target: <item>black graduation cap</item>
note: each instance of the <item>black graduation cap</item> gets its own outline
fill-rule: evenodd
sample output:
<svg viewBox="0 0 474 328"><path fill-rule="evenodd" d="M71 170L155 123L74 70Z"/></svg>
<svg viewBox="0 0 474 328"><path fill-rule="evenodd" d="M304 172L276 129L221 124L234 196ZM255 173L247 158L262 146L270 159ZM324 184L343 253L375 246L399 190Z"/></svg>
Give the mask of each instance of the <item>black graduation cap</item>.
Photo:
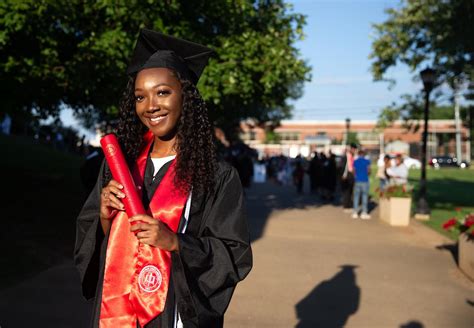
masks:
<svg viewBox="0 0 474 328"><path fill-rule="evenodd" d="M131 61L127 70L127 74L131 75L136 73L143 69L161 67L169 68L177 71L183 78L187 78L196 84L209 59L215 52L211 49L199 44L170 36L154 31L146 29L141 29Z"/></svg>

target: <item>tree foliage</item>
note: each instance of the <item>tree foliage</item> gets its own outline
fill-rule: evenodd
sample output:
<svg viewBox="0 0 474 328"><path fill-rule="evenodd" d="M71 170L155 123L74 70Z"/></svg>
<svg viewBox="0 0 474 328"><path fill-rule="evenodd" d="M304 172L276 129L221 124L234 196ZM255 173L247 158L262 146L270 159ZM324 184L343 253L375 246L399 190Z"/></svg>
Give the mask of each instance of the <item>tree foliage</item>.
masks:
<svg viewBox="0 0 474 328"><path fill-rule="evenodd" d="M474 99L474 39L471 31L474 24L474 2L470 0L403 0L399 8L391 8L386 10L388 17L384 23L374 25L375 35L370 56L373 60L371 68L374 80L387 80L393 83L396 81L387 79L386 74L389 69L400 63L407 65L417 78L419 72L426 66L430 66L437 72L438 84L447 83L451 88L453 92L459 91L463 85L469 85L464 92L465 99ZM422 94L406 95L401 96L402 104L393 104L384 108L379 116L379 126L384 127L399 119L405 121L408 128L418 128L417 124L410 124L412 120L423 119L424 101ZM454 118L454 111L452 106L446 106L441 110L433 103L430 107L430 118ZM438 100L441 92L437 91L434 98ZM461 115L465 117L466 110L462 109Z"/></svg>
<svg viewBox="0 0 474 328"><path fill-rule="evenodd" d="M399 63L407 64L413 72L423 69L422 65L429 65L436 70L441 82L447 82L451 84L461 81L472 82L474 77L474 39L472 35L472 28L474 24L474 2L470 0L404 0L398 9L393 8L387 9L388 18L384 23L374 25L375 33L375 39L372 45L372 51L370 58L374 59L371 69L375 80L383 80L388 69Z"/></svg>
<svg viewBox="0 0 474 328"><path fill-rule="evenodd" d="M350 131L347 133L347 137L346 144L349 145L353 144L360 145L360 142L358 138L357 132Z"/></svg>
<svg viewBox="0 0 474 328"><path fill-rule="evenodd" d="M424 118L424 114L425 100L422 94L420 93L413 95L407 94L401 95L401 103L393 103L382 110L379 116L378 123L378 128L384 128L391 125L394 121L398 120L403 121L405 128L417 131L420 127L420 123ZM446 119L450 120L454 119L454 107L446 105L437 105L435 100L430 101L429 118L432 119ZM460 117L466 127L469 124L468 119L470 119L468 114L469 108L467 107L460 107Z"/></svg>
<svg viewBox="0 0 474 328"><path fill-rule="evenodd" d="M0 3L0 86L3 106L13 113L34 113L39 117L56 116L63 105L72 107L87 125L116 117L119 99L126 80L125 70L140 28L146 27L213 47L217 52L200 80L199 87L217 124L224 127L234 125L242 118L252 117L259 121L278 120L289 117L291 109L286 100L300 96L302 83L309 79L309 68L293 44L303 37L304 16L293 12L283 0L234 1L226 0L193 1L177 0L160 1L156 0L101 0L93 1L71 0L5 0Z"/></svg>

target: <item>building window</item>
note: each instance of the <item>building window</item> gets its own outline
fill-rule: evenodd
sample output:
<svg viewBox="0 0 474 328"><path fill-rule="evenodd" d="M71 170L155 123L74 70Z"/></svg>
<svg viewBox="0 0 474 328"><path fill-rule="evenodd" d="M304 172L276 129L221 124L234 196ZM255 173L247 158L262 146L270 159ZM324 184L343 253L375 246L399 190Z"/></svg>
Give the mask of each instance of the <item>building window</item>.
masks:
<svg viewBox="0 0 474 328"><path fill-rule="evenodd" d="M295 141L299 140L299 138L300 134L297 132L278 132L277 134L279 137L281 141Z"/></svg>
<svg viewBox="0 0 474 328"><path fill-rule="evenodd" d="M357 139L362 143L365 141L371 142L372 141L379 141L379 133L370 131L364 131L360 132L357 132Z"/></svg>

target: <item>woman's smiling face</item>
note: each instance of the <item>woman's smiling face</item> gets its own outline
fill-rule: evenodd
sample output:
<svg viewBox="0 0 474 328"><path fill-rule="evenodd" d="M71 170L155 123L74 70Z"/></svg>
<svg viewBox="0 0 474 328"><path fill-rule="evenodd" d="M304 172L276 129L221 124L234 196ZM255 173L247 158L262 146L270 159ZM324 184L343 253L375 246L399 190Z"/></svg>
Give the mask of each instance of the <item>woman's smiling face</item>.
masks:
<svg viewBox="0 0 474 328"><path fill-rule="evenodd" d="M170 69L164 68L151 68L142 70L138 73L135 82L135 100L136 112L143 124L153 133L155 137L170 139L174 137L176 133L176 127L182 111L182 91L181 84L177 78Z"/></svg>

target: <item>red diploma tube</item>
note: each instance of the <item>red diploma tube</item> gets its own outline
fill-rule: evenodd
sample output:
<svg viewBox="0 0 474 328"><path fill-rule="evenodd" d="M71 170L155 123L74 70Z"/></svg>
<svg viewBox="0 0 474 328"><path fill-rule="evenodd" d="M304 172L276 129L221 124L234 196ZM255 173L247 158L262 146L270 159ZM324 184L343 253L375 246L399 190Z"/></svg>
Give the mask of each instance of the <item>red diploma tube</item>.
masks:
<svg viewBox="0 0 474 328"><path fill-rule="evenodd" d="M128 217L131 217L140 214L146 214L145 210L139 196L133 179L120 146L116 137L114 134L109 134L101 138L100 142L108 164L114 179L122 185L125 196L122 200Z"/></svg>

